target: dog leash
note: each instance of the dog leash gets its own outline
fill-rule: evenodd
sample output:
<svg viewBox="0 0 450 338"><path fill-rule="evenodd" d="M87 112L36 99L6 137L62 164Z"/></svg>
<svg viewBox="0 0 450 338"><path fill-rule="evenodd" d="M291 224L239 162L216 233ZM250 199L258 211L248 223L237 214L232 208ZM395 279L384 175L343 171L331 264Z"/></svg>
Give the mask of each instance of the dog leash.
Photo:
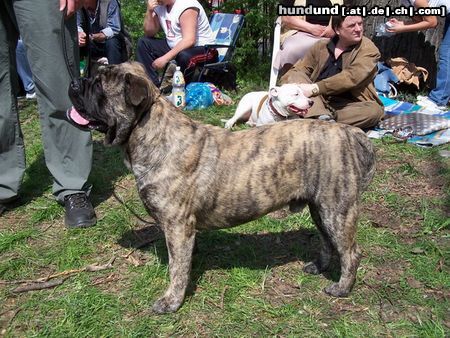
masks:
<svg viewBox="0 0 450 338"><path fill-rule="evenodd" d="M60 26L61 34L61 41L63 53L64 60L71 79L73 81L76 77L74 71L76 65L71 64L71 61L69 60L67 46L66 33L65 24L65 20L67 12L67 5L64 9L63 14L61 18L61 28ZM87 65L86 77L89 77L90 73L90 67L89 67L91 60L91 54L89 46L89 40L90 30L89 23L89 19L85 10L84 9L81 11L84 18L85 22L87 22L86 29L87 32L86 37L86 44L88 53L87 60Z"/></svg>

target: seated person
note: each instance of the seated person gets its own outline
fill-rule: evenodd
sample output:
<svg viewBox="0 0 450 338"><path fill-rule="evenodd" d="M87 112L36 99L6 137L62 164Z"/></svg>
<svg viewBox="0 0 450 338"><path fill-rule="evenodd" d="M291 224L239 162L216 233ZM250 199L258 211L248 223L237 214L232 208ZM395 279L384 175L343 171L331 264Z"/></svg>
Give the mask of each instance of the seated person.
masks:
<svg viewBox="0 0 450 338"><path fill-rule="evenodd" d="M414 6L416 10L421 8L432 7L444 7L446 15L444 25L443 34L439 49L439 54L438 69L436 77L436 87L430 92L428 96L418 96L417 104L433 109L447 111L450 97L450 1L446 0L402 0L401 4L405 6ZM439 24L436 16L418 15L406 22L400 21L394 18L389 20L391 27L388 31L395 33L422 31L429 29L434 28Z"/></svg>
<svg viewBox="0 0 450 338"><path fill-rule="evenodd" d="M305 117L318 117L322 115L328 115L338 122L352 125L362 128L371 128L378 124L384 114L384 110L381 102L377 95L373 82L377 72L377 63L380 57L380 52L371 40L363 36L363 21L361 16L332 16L332 26L337 35L329 41L318 41L298 63L281 78L281 83L300 83L305 95L313 98L314 104Z"/></svg>
<svg viewBox="0 0 450 338"><path fill-rule="evenodd" d="M25 47L21 39L19 39L16 48L16 54L17 72L21 80L25 90L26 94L26 99L32 99L36 98L35 87L30 66L28 60Z"/></svg>
<svg viewBox="0 0 450 338"><path fill-rule="evenodd" d="M281 44L278 56L279 63L280 75L285 74L298 60L302 59L309 48L319 40L332 38L335 34L331 26L331 16L327 15L308 15L306 16L281 16L281 25L282 29L280 38ZM310 6L331 7L336 4L340 5L344 4L342 0L281 0L280 4L284 6Z"/></svg>
<svg viewBox="0 0 450 338"><path fill-rule="evenodd" d="M102 0L86 0L82 9L77 12L78 40L80 47L87 47L87 40L86 32L89 32L89 49L92 58L97 59L104 57L108 59L108 64L118 64L127 61L126 51L124 39L121 35L121 18L120 7L117 0L110 0L107 9L107 13L102 13L102 8L101 4ZM84 10L87 15L88 23L84 22L86 17L83 13Z"/></svg>
<svg viewBox="0 0 450 338"><path fill-rule="evenodd" d="M197 0L148 0L147 7L147 12L144 21L144 28L145 36L138 41L136 57L138 61L144 65L147 73L155 85L159 85L159 77L157 71L163 69L171 60L175 59L177 64L183 72L187 84L190 81L194 72L195 68L190 65L191 58L197 55L205 54L206 49L205 45L214 43L213 34L207 17L203 8ZM159 39L154 37L162 28L165 34L165 39Z"/></svg>

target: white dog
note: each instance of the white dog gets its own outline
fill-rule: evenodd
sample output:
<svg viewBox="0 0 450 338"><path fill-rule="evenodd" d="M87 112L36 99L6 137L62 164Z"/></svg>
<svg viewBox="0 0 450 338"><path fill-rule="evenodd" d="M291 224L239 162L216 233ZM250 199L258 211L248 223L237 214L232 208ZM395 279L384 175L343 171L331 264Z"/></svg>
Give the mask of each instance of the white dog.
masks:
<svg viewBox="0 0 450 338"><path fill-rule="evenodd" d="M243 96L238 105L234 116L225 122L225 128L230 129L239 121L245 121L250 126L258 126L271 123L282 120L304 117L309 109L312 105L313 101L305 96L300 88L297 84L285 84L279 87L274 87L270 89L268 93L263 91L257 92L250 92Z"/></svg>

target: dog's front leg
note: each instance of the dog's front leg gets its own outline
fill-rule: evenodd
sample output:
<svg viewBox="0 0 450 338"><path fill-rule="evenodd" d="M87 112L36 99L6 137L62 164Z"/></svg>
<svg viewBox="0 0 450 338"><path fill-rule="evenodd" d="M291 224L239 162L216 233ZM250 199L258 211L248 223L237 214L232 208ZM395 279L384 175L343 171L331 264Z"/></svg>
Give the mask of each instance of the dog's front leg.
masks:
<svg viewBox="0 0 450 338"><path fill-rule="evenodd" d="M226 129L230 129L239 121L248 121L251 116L254 98L254 93L248 93L241 99L232 118L227 121L226 120L225 127Z"/></svg>
<svg viewBox="0 0 450 338"><path fill-rule="evenodd" d="M195 231L193 227L185 226L170 226L164 227L166 242L169 255L169 266L170 284L163 297L162 297L155 302L152 308L156 313L164 313L175 312L182 305L190 278L190 273L192 260L192 256L195 243Z"/></svg>

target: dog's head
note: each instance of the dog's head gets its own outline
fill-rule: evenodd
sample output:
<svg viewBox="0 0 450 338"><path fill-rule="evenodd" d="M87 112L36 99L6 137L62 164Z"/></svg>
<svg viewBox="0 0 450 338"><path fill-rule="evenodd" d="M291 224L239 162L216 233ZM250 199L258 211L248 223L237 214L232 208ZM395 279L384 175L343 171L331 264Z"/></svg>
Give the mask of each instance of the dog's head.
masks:
<svg viewBox="0 0 450 338"><path fill-rule="evenodd" d="M274 87L269 90L269 98L273 106L274 106L278 113L286 117L297 115L303 118L307 113L309 108L313 105L313 101L304 95L300 87L296 84L284 84L279 87Z"/></svg>
<svg viewBox="0 0 450 338"><path fill-rule="evenodd" d="M72 81L69 88L69 96L74 106L67 111L67 118L78 127L85 129L97 130L106 134L105 139L106 144L118 145L126 143L132 130L143 114L150 111L151 106L159 95L159 91L148 78L142 65L136 62L100 67L94 78L82 78Z"/></svg>

